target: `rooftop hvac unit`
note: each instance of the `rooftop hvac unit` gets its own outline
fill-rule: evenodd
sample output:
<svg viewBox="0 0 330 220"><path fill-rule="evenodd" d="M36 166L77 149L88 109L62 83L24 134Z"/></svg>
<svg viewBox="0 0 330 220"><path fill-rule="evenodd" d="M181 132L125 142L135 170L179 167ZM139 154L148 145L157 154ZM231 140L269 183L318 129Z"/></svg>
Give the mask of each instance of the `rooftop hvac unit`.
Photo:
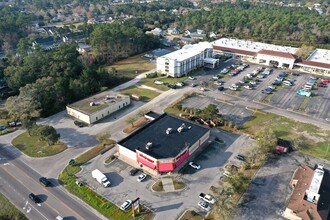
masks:
<svg viewBox="0 0 330 220"><path fill-rule="evenodd" d="M146 150L150 150L152 146L152 142L148 142L145 147L146 147Z"/></svg>
<svg viewBox="0 0 330 220"><path fill-rule="evenodd" d="M95 106L95 103L94 102L90 102L90 106Z"/></svg>
<svg viewBox="0 0 330 220"><path fill-rule="evenodd" d="M167 128L166 133L168 136L171 132L172 133L173 128L172 130L172 128Z"/></svg>
<svg viewBox="0 0 330 220"><path fill-rule="evenodd" d="M177 130L180 134L186 126L183 122L182 124Z"/></svg>

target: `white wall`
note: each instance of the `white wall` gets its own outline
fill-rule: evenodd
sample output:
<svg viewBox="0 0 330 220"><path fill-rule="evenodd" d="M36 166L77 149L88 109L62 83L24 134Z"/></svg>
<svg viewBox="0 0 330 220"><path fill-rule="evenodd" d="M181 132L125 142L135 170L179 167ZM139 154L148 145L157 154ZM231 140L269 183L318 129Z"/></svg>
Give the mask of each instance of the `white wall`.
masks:
<svg viewBox="0 0 330 220"><path fill-rule="evenodd" d="M136 153L137 152L134 152L118 144L117 143L118 149L119 154L124 156L132 160L137 162Z"/></svg>
<svg viewBox="0 0 330 220"><path fill-rule="evenodd" d="M189 148L189 153L190 155L194 153L203 143L209 139L210 135L210 131L209 131L201 137L197 142L190 147Z"/></svg>
<svg viewBox="0 0 330 220"><path fill-rule="evenodd" d="M69 107L70 106L66 106L67 112L70 115L88 124L92 123L90 122L90 118L89 115L87 115L81 112Z"/></svg>

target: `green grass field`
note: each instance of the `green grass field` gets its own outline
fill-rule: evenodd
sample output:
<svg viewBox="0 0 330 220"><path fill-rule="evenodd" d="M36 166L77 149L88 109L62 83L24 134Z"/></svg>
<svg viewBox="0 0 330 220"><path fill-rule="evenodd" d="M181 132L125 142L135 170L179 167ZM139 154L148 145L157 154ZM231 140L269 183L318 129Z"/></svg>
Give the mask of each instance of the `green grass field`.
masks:
<svg viewBox="0 0 330 220"><path fill-rule="evenodd" d="M31 157L42 157L51 156L59 153L67 149L67 147L62 143L55 144L50 146L48 146L47 142L39 140L39 138L34 136L31 136L26 132L16 137L12 142L13 145L27 155Z"/></svg>
<svg viewBox="0 0 330 220"><path fill-rule="evenodd" d="M143 57L143 54L138 54L140 55L133 56L118 62L110 66L104 67L109 71L107 72L112 72L113 67L116 70L118 75L122 75L131 78L133 78L139 74L143 73L144 72L149 71L156 68L156 64L154 63L150 63L149 59Z"/></svg>
<svg viewBox="0 0 330 220"><path fill-rule="evenodd" d="M140 96L140 100L143 101L147 102L151 101L151 100L159 95L159 93L152 90L141 88L135 87L137 86L134 86L130 87L120 91L120 93L131 96L132 94Z"/></svg>
<svg viewBox="0 0 330 220"><path fill-rule="evenodd" d="M0 193L0 219L3 220L28 220L28 218L13 205L5 196Z"/></svg>
<svg viewBox="0 0 330 220"><path fill-rule="evenodd" d="M165 83L174 84L180 82L180 83L184 81L189 77L185 76L178 78L174 78L162 76L163 77L149 78L145 78L141 83L147 86L148 86L159 89L159 90L166 91L170 89L170 88L165 85L157 85L154 83L157 79L157 81L161 81Z"/></svg>

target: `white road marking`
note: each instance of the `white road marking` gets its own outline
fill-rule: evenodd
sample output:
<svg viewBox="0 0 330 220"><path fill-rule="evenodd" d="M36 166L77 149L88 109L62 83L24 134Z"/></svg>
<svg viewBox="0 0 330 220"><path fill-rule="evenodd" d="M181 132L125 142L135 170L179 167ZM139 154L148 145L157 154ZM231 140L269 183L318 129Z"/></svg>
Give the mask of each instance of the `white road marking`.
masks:
<svg viewBox="0 0 330 220"><path fill-rule="evenodd" d="M31 207L29 206L26 211L28 213L30 213L31 209Z"/></svg>

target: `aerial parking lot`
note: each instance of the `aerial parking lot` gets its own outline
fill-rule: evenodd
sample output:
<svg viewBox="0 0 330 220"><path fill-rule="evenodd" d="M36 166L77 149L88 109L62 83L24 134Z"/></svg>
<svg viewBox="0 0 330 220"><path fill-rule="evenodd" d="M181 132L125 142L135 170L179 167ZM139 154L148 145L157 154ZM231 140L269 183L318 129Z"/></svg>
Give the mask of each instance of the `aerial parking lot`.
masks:
<svg viewBox="0 0 330 220"><path fill-rule="evenodd" d="M193 83L200 92L205 92L205 96L210 91L216 91L220 94L224 94L230 96L250 102L265 104L311 116L311 117L324 120L330 120L330 113L328 110L330 107L329 97L330 99L330 90L326 78L312 74L297 72L293 70L285 70L249 63L249 66L237 73L232 72L241 65L231 66L242 62L230 59L227 63L223 63L218 69L205 71L205 74L186 81L187 86ZM302 95L297 94L298 91L303 91ZM226 73L223 73L225 69L230 70ZM287 75L282 76L283 73L287 73ZM263 70L258 71L258 68ZM310 97L307 96L310 92ZM203 104L203 101L198 102Z"/></svg>

